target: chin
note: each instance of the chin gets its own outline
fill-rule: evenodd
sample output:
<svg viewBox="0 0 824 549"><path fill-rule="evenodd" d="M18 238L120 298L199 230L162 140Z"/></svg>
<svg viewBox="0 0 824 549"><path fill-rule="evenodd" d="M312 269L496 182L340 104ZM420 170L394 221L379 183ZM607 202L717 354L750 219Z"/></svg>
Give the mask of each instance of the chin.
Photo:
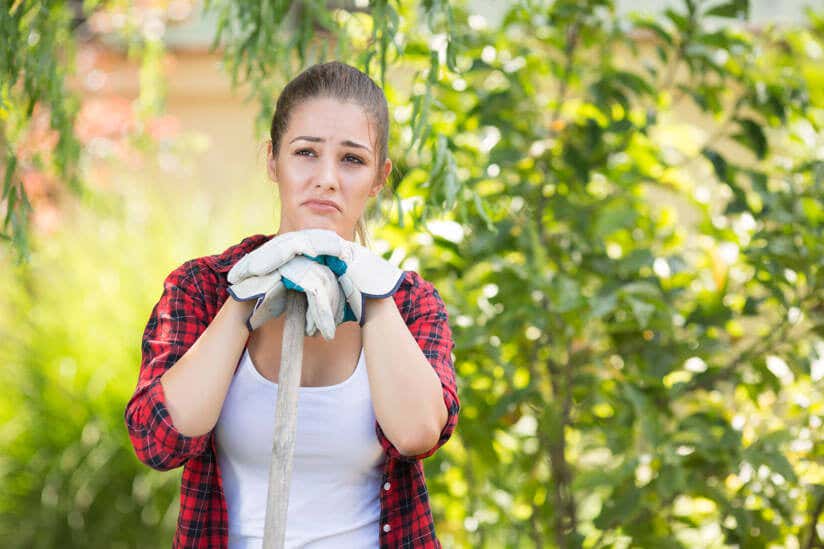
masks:
<svg viewBox="0 0 824 549"><path fill-rule="evenodd" d="M320 219L314 219L310 220L306 220L300 224L299 229L323 229L332 230L338 233L338 227L334 223Z"/></svg>
<svg viewBox="0 0 824 549"><path fill-rule="evenodd" d="M331 219L323 216L307 216L297 220L294 224L290 223L281 223L281 232L288 232L309 229L321 229L333 231L341 237L347 240L355 241L355 227L342 227Z"/></svg>
<svg viewBox="0 0 824 549"><path fill-rule="evenodd" d="M343 238L346 238L346 232L332 222L324 222L324 220L307 220L300 224L300 226L295 230L312 229L321 229L333 231Z"/></svg>

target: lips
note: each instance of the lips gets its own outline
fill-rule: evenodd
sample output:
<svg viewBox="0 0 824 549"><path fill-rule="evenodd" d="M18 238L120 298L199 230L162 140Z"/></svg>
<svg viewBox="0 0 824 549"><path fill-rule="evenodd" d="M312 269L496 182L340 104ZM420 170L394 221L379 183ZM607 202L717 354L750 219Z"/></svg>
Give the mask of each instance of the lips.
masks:
<svg viewBox="0 0 824 549"><path fill-rule="evenodd" d="M303 205L308 205L315 204L333 207L340 212L341 210L337 203L329 200L312 199L304 202Z"/></svg>

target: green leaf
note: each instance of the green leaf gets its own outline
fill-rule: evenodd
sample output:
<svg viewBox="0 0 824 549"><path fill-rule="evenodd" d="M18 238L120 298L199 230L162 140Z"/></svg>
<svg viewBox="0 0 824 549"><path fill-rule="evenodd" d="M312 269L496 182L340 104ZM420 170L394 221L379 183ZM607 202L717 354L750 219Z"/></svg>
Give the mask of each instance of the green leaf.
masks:
<svg viewBox="0 0 824 549"><path fill-rule="evenodd" d="M649 320L655 311L655 306L630 296L626 296L625 299L630 306L641 328L645 328L648 326Z"/></svg>
<svg viewBox="0 0 824 549"><path fill-rule="evenodd" d="M758 448L750 448L745 453L746 459L756 466L761 465L765 465L774 472L780 474L786 481L797 482L797 477L793 468L786 456L778 450L766 450Z"/></svg>
<svg viewBox="0 0 824 549"><path fill-rule="evenodd" d="M808 196L804 196L800 201L802 211L807 219L810 221L813 226L817 227L824 222L824 207L820 201Z"/></svg>
<svg viewBox="0 0 824 549"><path fill-rule="evenodd" d="M489 216L484 205L484 201L478 193L473 191L472 194L474 203L476 208L476 212L479 214L486 224L486 229L495 232L496 228L492 220Z"/></svg>
<svg viewBox="0 0 824 549"><path fill-rule="evenodd" d="M7 211L3 226L7 227L12 216L15 210L15 204L17 197L18 191L15 187L8 196L7 205Z"/></svg>
<svg viewBox="0 0 824 549"><path fill-rule="evenodd" d="M590 302L591 316L594 318L601 318L615 310L618 302L617 295L613 292L606 295L598 295L590 298Z"/></svg>
<svg viewBox="0 0 824 549"><path fill-rule="evenodd" d="M666 465L661 468L655 480L655 487L661 498L667 500L674 496L683 492L687 484L687 469L679 464L675 466L671 465Z"/></svg>
<svg viewBox="0 0 824 549"><path fill-rule="evenodd" d="M7 163L4 181L3 192L2 197L0 200L4 200L10 191L12 187L12 178L17 162L17 158L10 150L7 157Z"/></svg>
<svg viewBox="0 0 824 549"><path fill-rule="evenodd" d="M454 40L448 40L447 44L446 53L446 61L448 69L454 73L458 73L457 60L457 48L455 44Z"/></svg>
<svg viewBox="0 0 824 549"><path fill-rule="evenodd" d="M641 493L637 487L631 485L620 490L615 491L606 500L599 514L593 522L596 527L601 530L609 530L618 525L629 523L637 514L640 508L639 504Z"/></svg>
<svg viewBox="0 0 824 549"><path fill-rule="evenodd" d="M397 211L399 227L404 229L404 215L403 211L402 202L399 194L395 193L394 197L395 199Z"/></svg>
<svg viewBox="0 0 824 549"><path fill-rule="evenodd" d="M726 159L713 149L709 148L702 149L702 155L706 157L712 164L715 173L719 180L725 183L729 181L729 174L728 165Z"/></svg>
<svg viewBox="0 0 824 549"><path fill-rule="evenodd" d="M579 282L575 279L558 273L551 281L549 295L553 310L560 313L565 313L573 310L579 307L581 303L581 298Z"/></svg>
<svg viewBox="0 0 824 549"><path fill-rule="evenodd" d="M642 296L648 298L658 298L660 295L660 289L653 283L642 281L635 281L623 285L620 290L620 293L628 295Z"/></svg>
<svg viewBox="0 0 824 549"><path fill-rule="evenodd" d="M677 29L683 33L686 33L690 30L691 24L688 18L684 15L680 14L669 8L665 10L666 17L675 25Z"/></svg>
<svg viewBox="0 0 824 549"><path fill-rule="evenodd" d="M639 28L647 29L655 34L671 47L675 43L671 35L658 23L651 19L639 19L634 21L634 25Z"/></svg>
<svg viewBox="0 0 824 549"><path fill-rule="evenodd" d="M633 91L637 95L655 95L655 90L654 89L647 80L635 73L627 71L615 71L610 75L623 86Z"/></svg>
<svg viewBox="0 0 824 549"><path fill-rule="evenodd" d="M594 228L594 235L600 240L607 238L618 230L630 228L634 226L638 217L638 212L623 200L619 199L615 200L602 210L595 223Z"/></svg>
<svg viewBox="0 0 824 549"><path fill-rule="evenodd" d="M716 6L704 12L704 16L713 16L718 17L743 19L747 18L749 14L749 0L734 0Z"/></svg>
<svg viewBox="0 0 824 549"><path fill-rule="evenodd" d="M766 155L768 146L766 137L763 130L762 126L753 120L748 118L742 118L736 120L741 128L742 132L733 136L736 140L752 150L759 159L763 159Z"/></svg>

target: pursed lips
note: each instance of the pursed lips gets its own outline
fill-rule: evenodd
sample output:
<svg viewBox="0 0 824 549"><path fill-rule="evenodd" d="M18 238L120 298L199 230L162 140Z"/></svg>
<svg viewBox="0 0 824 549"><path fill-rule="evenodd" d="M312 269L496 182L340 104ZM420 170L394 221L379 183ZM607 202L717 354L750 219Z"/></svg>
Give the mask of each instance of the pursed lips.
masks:
<svg viewBox="0 0 824 549"><path fill-rule="evenodd" d="M304 205L309 205L314 204L328 206L332 207L339 211L341 211L340 207L335 203L331 201L325 200L315 199L311 199L304 202Z"/></svg>

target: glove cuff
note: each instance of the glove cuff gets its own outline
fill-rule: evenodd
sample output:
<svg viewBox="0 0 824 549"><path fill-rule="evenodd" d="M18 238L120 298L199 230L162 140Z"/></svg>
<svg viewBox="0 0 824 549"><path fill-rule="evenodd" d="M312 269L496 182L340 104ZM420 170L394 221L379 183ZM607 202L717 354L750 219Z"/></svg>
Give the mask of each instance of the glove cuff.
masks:
<svg viewBox="0 0 824 549"><path fill-rule="evenodd" d="M246 327L251 334L258 326L253 326L252 320L265 298L265 293L260 293L246 297L241 297L235 293L231 286L226 288L231 298L232 298L239 302L246 302L254 299L256 302L251 312L244 322Z"/></svg>
<svg viewBox="0 0 824 549"><path fill-rule="evenodd" d="M392 287L381 293L372 293L359 289L347 272L339 278L347 299L347 312L352 311L352 320L358 321L360 327L364 327L365 319L366 298L374 299L385 298L394 295L397 291L405 278L406 271L399 270L400 275Z"/></svg>

